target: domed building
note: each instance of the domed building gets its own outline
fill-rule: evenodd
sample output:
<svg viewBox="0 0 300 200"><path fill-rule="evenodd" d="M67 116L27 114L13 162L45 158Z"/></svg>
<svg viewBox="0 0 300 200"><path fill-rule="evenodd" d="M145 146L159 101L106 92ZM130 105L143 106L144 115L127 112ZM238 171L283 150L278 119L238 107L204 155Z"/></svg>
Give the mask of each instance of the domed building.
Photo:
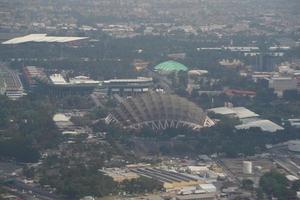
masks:
<svg viewBox="0 0 300 200"><path fill-rule="evenodd" d="M170 94L166 94L158 93L152 92L154 93L147 93L121 100L119 105L115 108L113 112L109 114L106 118L106 123L111 124L115 124L123 128L128 129L140 129L144 127L148 127L154 130L163 130L169 128L188 127L194 129L200 129L204 127L209 127L214 125L214 123L207 115L205 111L194 103L190 101L185 98Z"/></svg>
<svg viewBox="0 0 300 200"><path fill-rule="evenodd" d="M188 68L184 65L178 62L171 60L167 61L166 61L159 64L154 67L155 71L159 71L157 72L164 74L168 74L174 72L184 71L188 71Z"/></svg>

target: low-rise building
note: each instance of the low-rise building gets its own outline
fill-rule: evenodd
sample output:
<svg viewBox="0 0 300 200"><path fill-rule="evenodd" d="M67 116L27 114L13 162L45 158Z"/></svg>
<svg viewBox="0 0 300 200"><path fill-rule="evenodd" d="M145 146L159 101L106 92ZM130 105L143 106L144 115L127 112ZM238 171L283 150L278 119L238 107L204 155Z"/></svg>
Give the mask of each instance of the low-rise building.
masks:
<svg viewBox="0 0 300 200"><path fill-rule="evenodd" d="M136 79L112 79L104 81L102 87L107 90L107 94L111 95L112 94L118 94L122 96L127 95L131 95L137 93L144 93L149 91L153 86L153 79L151 78L143 77L139 77Z"/></svg>
<svg viewBox="0 0 300 200"><path fill-rule="evenodd" d="M102 172L106 175L109 176L116 182L120 183L126 180L130 180L139 178L140 176L136 173L133 172L128 169L114 168L105 168L105 169L98 170Z"/></svg>
<svg viewBox="0 0 300 200"><path fill-rule="evenodd" d="M300 128L300 119L288 119L288 121L292 127L299 128Z"/></svg>
<svg viewBox="0 0 300 200"><path fill-rule="evenodd" d="M296 78L290 77L271 77L273 78L269 79L269 87L274 89L274 92L279 96L283 96L284 91L289 90L297 90L298 88L298 83Z"/></svg>
<svg viewBox="0 0 300 200"><path fill-rule="evenodd" d="M26 85L31 89L32 89L36 88L38 84L36 80L37 79L43 79L47 78L45 73L43 69L35 66L26 66L24 67L23 68L23 75Z"/></svg>
<svg viewBox="0 0 300 200"><path fill-rule="evenodd" d="M14 71L11 70L6 67L2 66L0 66L0 90L1 94L6 95L9 99L14 100L15 100L25 95L23 85L18 74Z"/></svg>
<svg viewBox="0 0 300 200"><path fill-rule="evenodd" d="M259 115L244 107L216 107L218 108L214 108L207 110L210 112L216 113L217 114L224 115L230 117L235 117L241 120L241 119L252 118L258 117Z"/></svg>
<svg viewBox="0 0 300 200"><path fill-rule="evenodd" d="M176 200L215 200L217 199L217 195L214 193L207 193L203 194L196 194L184 195L180 195L176 197Z"/></svg>
<svg viewBox="0 0 300 200"><path fill-rule="evenodd" d="M140 175L141 176L149 177L161 183L166 191L179 190L183 188L194 186L199 186L197 185L207 183L199 177L186 174L180 173L173 171L169 171L156 168L139 168L137 169L132 169L132 171Z"/></svg>
<svg viewBox="0 0 300 200"><path fill-rule="evenodd" d="M244 107L237 107L229 106L227 107L219 107L210 109L207 111L211 112L225 116L239 119L241 122L241 124L234 127L237 129L242 129L259 128L263 131L270 132L276 132L282 130L284 130L284 128L277 124L269 120L259 118L259 115Z"/></svg>
<svg viewBox="0 0 300 200"><path fill-rule="evenodd" d="M240 125L235 126L236 129L246 129L255 128L259 128L263 131L270 132L274 132L282 130L284 130L284 128L269 120L256 120L251 122L250 122Z"/></svg>

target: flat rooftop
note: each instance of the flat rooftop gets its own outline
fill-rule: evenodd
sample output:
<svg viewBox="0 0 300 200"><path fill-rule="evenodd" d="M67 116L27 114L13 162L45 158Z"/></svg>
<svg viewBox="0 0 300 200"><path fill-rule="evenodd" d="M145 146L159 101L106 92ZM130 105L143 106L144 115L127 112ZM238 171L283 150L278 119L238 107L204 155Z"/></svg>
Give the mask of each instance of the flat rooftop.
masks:
<svg viewBox="0 0 300 200"><path fill-rule="evenodd" d="M155 180L166 183L181 182L198 181L198 179L182 174L171 171L169 171L153 168L140 168L136 169L133 169L132 171L138 174L155 179Z"/></svg>
<svg viewBox="0 0 300 200"><path fill-rule="evenodd" d="M216 107L218 108L214 108L207 110L210 112L217 113L215 114L228 115L233 115L240 119L256 117L260 116L259 115L244 107Z"/></svg>
<svg viewBox="0 0 300 200"><path fill-rule="evenodd" d="M255 128L259 128L263 131L270 132L275 132L279 130L284 130L284 128L269 120L259 120L251 122L245 124L239 125L236 126L237 129L246 129Z"/></svg>
<svg viewBox="0 0 300 200"><path fill-rule="evenodd" d="M71 37L63 36L65 37L55 36L47 36L47 34L30 34L28 35L14 38L4 42L1 44L18 44L30 42L38 42L55 43L53 42L60 43L64 43L76 41L80 40L87 39L87 37Z"/></svg>
<svg viewBox="0 0 300 200"><path fill-rule="evenodd" d="M104 82L105 84L116 83L138 83L152 81L154 80L152 78L140 77L139 77L135 79L115 79L105 80Z"/></svg>

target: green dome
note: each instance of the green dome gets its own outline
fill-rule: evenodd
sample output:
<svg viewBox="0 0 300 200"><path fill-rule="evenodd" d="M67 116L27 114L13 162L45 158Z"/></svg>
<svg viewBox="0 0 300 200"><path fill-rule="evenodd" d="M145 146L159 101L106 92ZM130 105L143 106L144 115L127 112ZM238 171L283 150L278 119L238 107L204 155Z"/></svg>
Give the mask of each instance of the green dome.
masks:
<svg viewBox="0 0 300 200"><path fill-rule="evenodd" d="M170 60L170 61L163 62L157 65L154 69L160 71L164 71L168 72L175 71L186 71L189 69L186 66L178 62Z"/></svg>

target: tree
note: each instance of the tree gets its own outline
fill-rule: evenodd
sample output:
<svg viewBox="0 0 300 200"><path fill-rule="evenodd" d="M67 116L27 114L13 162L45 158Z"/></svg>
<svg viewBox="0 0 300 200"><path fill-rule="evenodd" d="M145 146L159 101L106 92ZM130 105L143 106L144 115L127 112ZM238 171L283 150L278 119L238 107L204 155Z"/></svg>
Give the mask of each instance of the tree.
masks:
<svg viewBox="0 0 300 200"><path fill-rule="evenodd" d="M296 101L300 99L300 93L296 90L287 90L283 92L283 98L290 101Z"/></svg>
<svg viewBox="0 0 300 200"><path fill-rule="evenodd" d="M295 191L299 191L300 189L300 180L298 180L294 182L293 183L291 188Z"/></svg>
<svg viewBox="0 0 300 200"><path fill-rule="evenodd" d="M279 199L280 200L295 199L296 195L295 191L289 189L288 186L288 181L284 175L278 172L273 170L273 171L265 173L261 178L259 182L259 184L262 190L270 197L275 197Z"/></svg>
<svg viewBox="0 0 300 200"><path fill-rule="evenodd" d="M144 177L140 177L140 178L130 180L126 180L122 183L121 184L121 188L122 186L123 190L132 194L149 192L158 191L162 189L162 184L152 179Z"/></svg>
<svg viewBox="0 0 300 200"><path fill-rule="evenodd" d="M244 179L243 181L242 179L242 186L245 190L249 190L252 191L253 189L254 182L252 180L248 179Z"/></svg>

